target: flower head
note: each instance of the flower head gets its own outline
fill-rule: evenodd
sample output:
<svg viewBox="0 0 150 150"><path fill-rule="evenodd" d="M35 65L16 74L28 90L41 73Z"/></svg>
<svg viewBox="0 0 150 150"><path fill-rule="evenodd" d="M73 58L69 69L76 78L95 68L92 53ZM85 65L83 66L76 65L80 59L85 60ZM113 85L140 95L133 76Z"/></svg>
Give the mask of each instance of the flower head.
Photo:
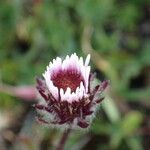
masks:
<svg viewBox="0 0 150 150"><path fill-rule="evenodd" d="M98 85L93 88L91 87L91 83L94 78L94 74L90 74L90 66L88 65L90 60L90 55L87 56L85 62L84 62L82 57L79 58L75 53L70 56L67 55L64 60L58 57L49 63L45 72L43 75L44 79L37 79L37 89L43 99L38 102L35 106L38 115L37 118L40 122L48 124L52 124L56 126L72 126L72 128L80 127L81 128L87 128L91 124L94 114L96 110L96 106L104 99L99 95L104 91L108 84L108 81L104 81Z"/></svg>

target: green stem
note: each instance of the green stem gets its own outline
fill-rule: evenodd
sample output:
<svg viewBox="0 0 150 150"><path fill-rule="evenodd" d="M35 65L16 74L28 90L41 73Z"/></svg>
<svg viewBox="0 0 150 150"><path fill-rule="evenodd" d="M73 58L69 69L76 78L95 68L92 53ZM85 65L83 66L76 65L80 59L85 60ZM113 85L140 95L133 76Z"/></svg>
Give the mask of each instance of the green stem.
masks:
<svg viewBox="0 0 150 150"><path fill-rule="evenodd" d="M71 128L67 128L69 129L65 130L59 142L57 148L56 146L56 150L64 150L64 147L67 140L71 131Z"/></svg>

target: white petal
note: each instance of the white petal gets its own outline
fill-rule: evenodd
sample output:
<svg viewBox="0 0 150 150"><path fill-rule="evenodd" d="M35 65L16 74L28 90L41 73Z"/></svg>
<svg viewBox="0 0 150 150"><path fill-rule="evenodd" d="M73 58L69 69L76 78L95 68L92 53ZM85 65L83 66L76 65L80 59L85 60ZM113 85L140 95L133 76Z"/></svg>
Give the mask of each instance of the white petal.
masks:
<svg viewBox="0 0 150 150"><path fill-rule="evenodd" d="M62 61L61 58L57 57L56 60L57 66L61 67L60 66L62 65Z"/></svg>
<svg viewBox="0 0 150 150"><path fill-rule="evenodd" d="M61 70L62 62L61 58L57 57L56 60L55 65L54 63L53 73L54 71L56 75L58 71Z"/></svg>
<svg viewBox="0 0 150 150"><path fill-rule="evenodd" d="M70 96L71 92L71 89L68 87L65 93L67 95L65 96Z"/></svg>
<svg viewBox="0 0 150 150"><path fill-rule="evenodd" d="M48 88L51 93L55 98L56 99L58 99L58 88L53 85L53 83L50 78L49 69L46 71L45 72L43 75L44 79L45 77L46 84Z"/></svg>
<svg viewBox="0 0 150 150"><path fill-rule="evenodd" d="M74 101L78 101L79 98L77 97L76 93L72 92L71 97L71 98L70 102Z"/></svg>
<svg viewBox="0 0 150 150"><path fill-rule="evenodd" d="M62 69L66 69L68 64L69 64L69 56L67 55L62 64Z"/></svg>
<svg viewBox="0 0 150 150"><path fill-rule="evenodd" d="M60 91L60 95L62 102L64 99L64 91L61 87Z"/></svg>
<svg viewBox="0 0 150 150"><path fill-rule="evenodd" d="M71 89L68 87L65 93L64 98L66 101L70 101L71 99Z"/></svg>
<svg viewBox="0 0 150 150"><path fill-rule="evenodd" d="M80 88L78 86L76 89L75 95L76 95L75 99L77 102L80 98L79 99L80 95Z"/></svg>
<svg viewBox="0 0 150 150"><path fill-rule="evenodd" d="M56 99L58 99L58 88L54 86L52 81L50 81L48 85L47 85L50 91L55 98Z"/></svg>
<svg viewBox="0 0 150 150"><path fill-rule="evenodd" d="M79 61L79 59L77 55L76 54L75 52L74 55L74 59L77 64Z"/></svg>
<svg viewBox="0 0 150 150"><path fill-rule="evenodd" d="M62 102L64 100L68 100L66 101L70 102L74 100L78 101L76 100L82 99L83 96L85 96L88 90L88 82L90 71L90 66L88 66L88 65L90 61L90 54L88 54L86 58L85 62L84 64L83 59L84 58L80 57L80 60L76 53L75 53L70 56L70 58L67 54L66 58L62 61L63 60L59 57L58 57L51 62L50 62L48 67L47 65L47 68L44 74L43 75L45 79L46 83L46 84L48 88L52 94L57 100L58 96L58 88L54 86L53 81L51 81L51 76L55 74L60 70L65 70L69 68L71 68L73 74L75 70L76 71L83 76L85 82L85 86L84 87L83 82L81 82L79 87L77 87L76 91L71 93L71 89L68 87L65 93L63 89L60 89L60 94Z"/></svg>
<svg viewBox="0 0 150 150"><path fill-rule="evenodd" d="M91 58L90 54L88 54L85 61L85 66L89 66L88 65L90 61L90 56Z"/></svg>
<svg viewBox="0 0 150 150"><path fill-rule="evenodd" d="M85 88L84 87L83 82L80 83L79 94L79 99L83 99L82 98L85 92Z"/></svg>
<svg viewBox="0 0 150 150"><path fill-rule="evenodd" d="M86 92L88 91L89 80L89 76L91 68L89 65L87 68L86 66L85 75L85 80Z"/></svg>
<svg viewBox="0 0 150 150"><path fill-rule="evenodd" d="M77 86L76 91L75 93L78 94L79 90L79 86L78 88Z"/></svg>
<svg viewBox="0 0 150 150"><path fill-rule="evenodd" d="M83 57L80 57L79 62L80 67L84 66L83 65Z"/></svg>
<svg viewBox="0 0 150 150"><path fill-rule="evenodd" d="M56 60L54 58L53 60L53 64L55 64Z"/></svg>
<svg viewBox="0 0 150 150"><path fill-rule="evenodd" d="M85 88L82 81L80 84L80 90L85 91Z"/></svg>

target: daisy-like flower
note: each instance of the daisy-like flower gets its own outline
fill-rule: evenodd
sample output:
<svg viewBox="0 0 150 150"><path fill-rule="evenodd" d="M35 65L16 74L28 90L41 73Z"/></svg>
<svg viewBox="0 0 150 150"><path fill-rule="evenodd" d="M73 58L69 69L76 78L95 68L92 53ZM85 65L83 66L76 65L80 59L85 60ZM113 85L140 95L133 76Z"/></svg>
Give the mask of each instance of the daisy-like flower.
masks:
<svg viewBox="0 0 150 150"><path fill-rule="evenodd" d="M85 62L84 62L82 57L79 58L75 53L70 56L67 55L64 60L58 57L49 63L45 72L43 75L44 79L37 79L37 89L41 96L42 97L36 105L35 103L35 107L37 111L37 117L38 121L42 123L54 125L58 127L69 127L76 128L78 127L83 128L88 128L92 121L97 107L99 103L103 100L102 93L108 85L108 81L104 81L98 85L94 87L90 86L95 76L90 73L91 67L90 69L89 63L90 59L90 55L87 56Z"/></svg>

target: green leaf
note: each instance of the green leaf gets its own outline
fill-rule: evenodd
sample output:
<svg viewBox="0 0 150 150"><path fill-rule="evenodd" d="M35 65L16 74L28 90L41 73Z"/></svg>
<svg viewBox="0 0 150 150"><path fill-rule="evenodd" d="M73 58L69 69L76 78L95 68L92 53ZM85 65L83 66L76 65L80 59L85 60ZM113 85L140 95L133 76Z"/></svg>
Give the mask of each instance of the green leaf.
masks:
<svg viewBox="0 0 150 150"><path fill-rule="evenodd" d="M126 115L122 120L120 126L121 124L121 130L123 135L125 136L129 135L133 133L140 127L141 123L142 123L143 117L141 113L137 111L132 111L127 114Z"/></svg>

